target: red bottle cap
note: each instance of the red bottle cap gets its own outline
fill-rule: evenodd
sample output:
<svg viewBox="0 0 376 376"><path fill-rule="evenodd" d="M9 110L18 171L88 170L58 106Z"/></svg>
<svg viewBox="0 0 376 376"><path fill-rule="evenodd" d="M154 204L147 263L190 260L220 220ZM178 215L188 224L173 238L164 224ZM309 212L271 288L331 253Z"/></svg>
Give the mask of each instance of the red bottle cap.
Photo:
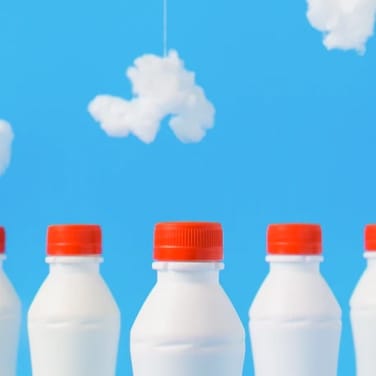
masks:
<svg viewBox="0 0 376 376"><path fill-rule="evenodd" d="M154 259L160 261L185 261L189 262L210 261L221 261L223 258L223 236L222 227L220 223L200 222L171 222L169 223L160 223L155 226L154 239Z"/></svg>
<svg viewBox="0 0 376 376"><path fill-rule="evenodd" d="M75 224L73 225L53 225L48 227L47 238L47 254L51 256L76 256L99 255L102 253L101 238L101 229L99 225L79 225Z"/></svg>
<svg viewBox="0 0 376 376"><path fill-rule="evenodd" d="M0 254L4 254L5 252L5 248L6 236L5 229L4 227L0 227Z"/></svg>
<svg viewBox="0 0 376 376"><path fill-rule="evenodd" d="M273 255L322 255L322 234L320 225L314 224L273 224L268 226L267 237L267 253Z"/></svg>
<svg viewBox="0 0 376 376"><path fill-rule="evenodd" d="M369 224L365 226L364 236L365 250L368 251L376 251L376 224Z"/></svg>

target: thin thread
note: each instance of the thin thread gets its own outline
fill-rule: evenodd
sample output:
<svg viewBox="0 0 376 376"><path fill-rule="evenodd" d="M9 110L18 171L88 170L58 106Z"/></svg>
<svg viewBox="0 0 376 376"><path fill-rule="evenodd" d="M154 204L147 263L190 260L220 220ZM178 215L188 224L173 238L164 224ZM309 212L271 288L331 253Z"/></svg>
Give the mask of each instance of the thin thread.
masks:
<svg viewBox="0 0 376 376"><path fill-rule="evenodd" d="M168 15L167 8L167 0L163 0L163 51L165 58L167 55L167 19Z"/></svg>

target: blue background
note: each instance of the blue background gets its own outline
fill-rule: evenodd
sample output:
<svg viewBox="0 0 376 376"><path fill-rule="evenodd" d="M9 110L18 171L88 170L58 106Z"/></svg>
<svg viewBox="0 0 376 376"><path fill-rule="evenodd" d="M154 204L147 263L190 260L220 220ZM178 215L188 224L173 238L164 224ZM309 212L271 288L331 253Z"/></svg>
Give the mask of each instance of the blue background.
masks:
<svg viewBox="0 0 376 376"><path fill-rule="evenodd" d="M168 220L213 220L222 222L225 230L226 269L222 273L222 282L246 326L248 307L268 269L264 261L265 231L268 223L298 221L322 223L324 233L325 259L322 270L344 309L339 376L354 375L354 358L348 316L348 299L365 265L362 257L364 224L376 221L375 139L376 39L369 40L366 56L361 57L354 52L326 51L322 44L321 35L310 26L305 16L306 2L199 1L169 1L169 46L177 49L217 109L216 126L201 143L185 145L178 141L165 123L154 144L146 145L133 137L117 139L107 137L86 111L87 104L96 94L105 93L130 97L130 86L123 72L140 54L162 52L162 0L91 0L52 2L48 0L1 0L0 8L0 117L11 121L16 135L11 166L0 180L0 219L8 234L8 257L5 267L23 301L24 320L31 300L48 271L44 258L46 226L52 223L99 223L103 226L105 258L102 270L122 310L123 324L119 355L118 375L131 375L127 334L137 312L156 279L151 267L152 234L154 222ZM20 347L18 375L30 375L26 328L24 323ZM248 341L244 375L253 375Z"/></svg>

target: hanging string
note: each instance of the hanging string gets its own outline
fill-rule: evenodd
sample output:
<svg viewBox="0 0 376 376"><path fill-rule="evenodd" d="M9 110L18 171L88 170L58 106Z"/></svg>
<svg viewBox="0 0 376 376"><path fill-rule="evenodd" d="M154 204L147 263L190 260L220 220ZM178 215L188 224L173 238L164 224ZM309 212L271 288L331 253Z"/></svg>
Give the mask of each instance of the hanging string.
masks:
<svg viewBox="0 0 376 376"><path fill-rule="evenodd" d="M167 0L163 0L163 53L166 58L167 54L167 20L168 16L167 7Z"/></svg>

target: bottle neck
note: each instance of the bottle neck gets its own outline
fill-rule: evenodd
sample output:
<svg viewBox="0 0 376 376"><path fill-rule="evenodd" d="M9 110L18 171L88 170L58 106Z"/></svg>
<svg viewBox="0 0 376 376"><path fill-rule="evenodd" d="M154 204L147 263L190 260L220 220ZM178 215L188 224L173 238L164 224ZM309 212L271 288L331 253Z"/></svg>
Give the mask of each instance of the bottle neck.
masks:
<svg viewBox="0 0 376 376"><path fill-rule="evenodd" d="M4 254L0 254L0 269L1 271L3 267L3 263L6 258L6 255Z"/></svg>
<svg viewBox="0 0 376 376"><path fill-rule="evenodd" d="M294 271L315 272L319 272L320 268L320 264L324 258L321 256L311 256L279 255L268 255L265 260L270 263L270 271Z"/></svg>
<svg viewBox="0 0 376 376"><path fill-rule="evenodd" d="M50 272L58 273L61 272L65 273L68 272L93 273L99 273L100 264L103 260L101 256L47 256L46 261L49 265Z"/></svg>
<svg viewBox="0 0 376 376"><path fill-rule="evenodd" d="M371 269L376 269L376 252L374 251L366 251L364 254L365 259L366 257L367 263L367 267Z"/></svg>
<svg viewBox="0 0 376 376"><path fill-rule="evenodd" d="M223 263L219 262L161 262L154 262L152 266L154 270L157 270L157 279L159 283L183 282L200 283L219 283L219 271L223 269L224 267Z"/></svg>

